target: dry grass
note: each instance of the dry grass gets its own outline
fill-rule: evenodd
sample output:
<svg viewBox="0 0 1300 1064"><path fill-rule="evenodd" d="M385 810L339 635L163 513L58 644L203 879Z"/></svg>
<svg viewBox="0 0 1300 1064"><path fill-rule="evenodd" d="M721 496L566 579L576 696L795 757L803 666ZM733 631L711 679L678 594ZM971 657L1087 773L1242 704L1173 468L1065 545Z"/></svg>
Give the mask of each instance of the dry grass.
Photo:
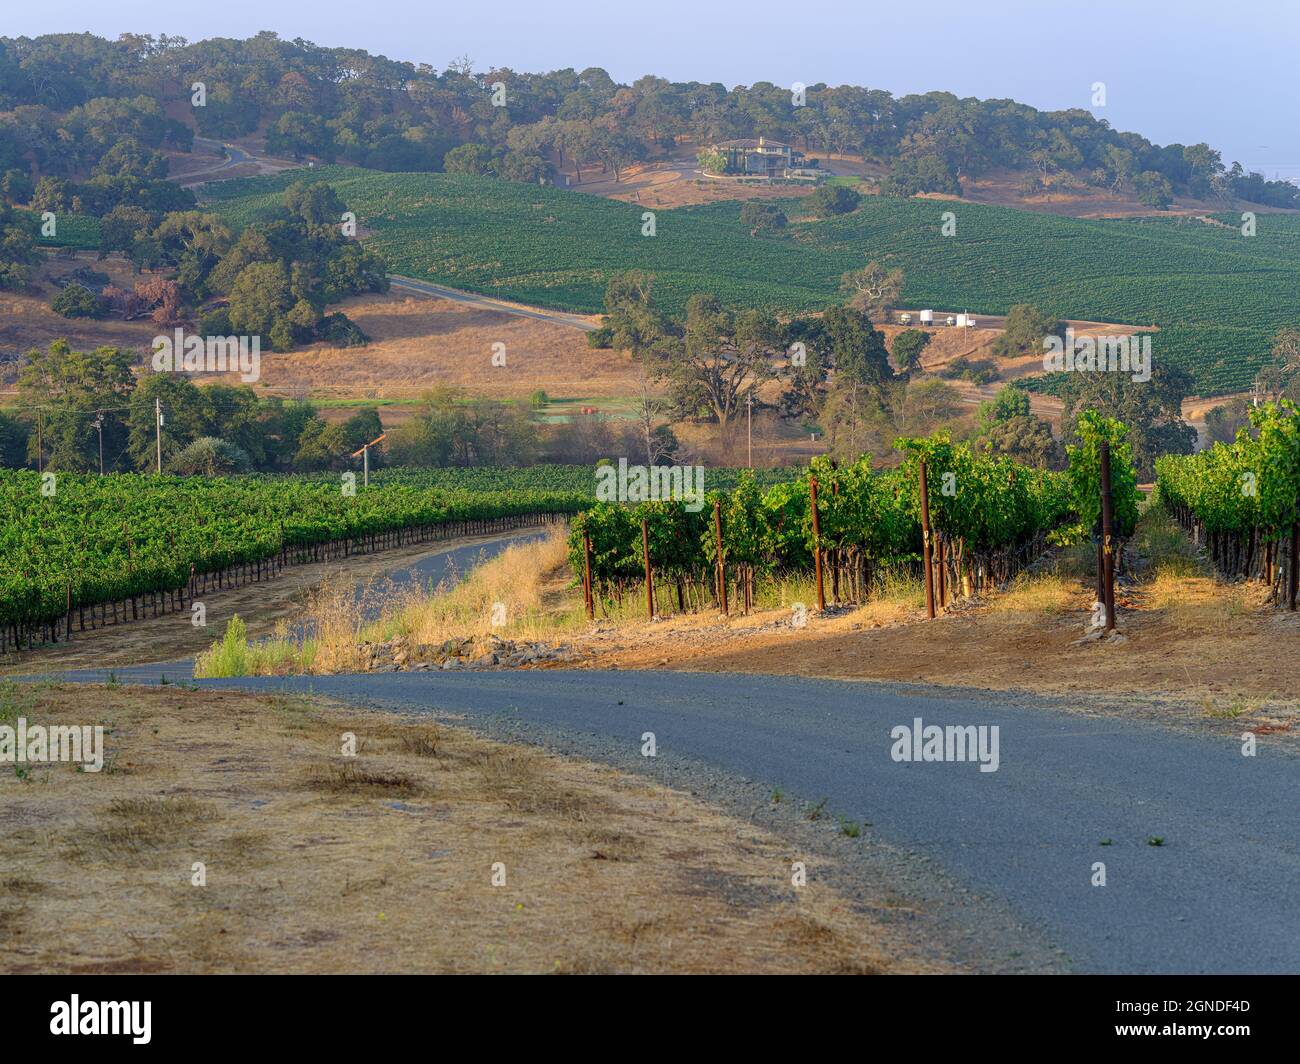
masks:
<svg viewBox="0 0 1300 1064"><path fill-rule="evenodd" d="M396 289L386 295L366 295L346 300L339 306L371 339L362 352L319 343L263 361L260 387L274 394L345 398L417 398L436 387L456 387L494 398L526 398L538 388L553 396L612 397L629 395L636 389L635 363L623 353L588 348L584 333L577 328ZM507 366L492 367L493 343L506 344Z"/></svg>
<svg viewBox="0 0 1300 1064"><path fill-rule="evenodd" d="M577 623L581 613L580 606L557 614L548 609L548 589L568 568L567 527L557 526L541 540L509 547L494 558L476 565L465 578L451 586L440 587L435 594L418 594L379 624L367 629L366 636L386 639L398 634L416 643L436 644L452 638L484 637L494 633L503 637L530 639L543 638L570 623ZM494 614L499 620L504 609L504 625L494 625Z"/></svg>
<svg viewBox="0 0 1300 1064"><path fill-rule="evenodd" d="M365 596L359 599L350 580L328 580L312 593L298 623L307 637L292 635L284 624L271 639L249 644L235 628L197 659L195 675L208 677L295 673L326 674L364 670L367 657L360 644L387 642L400 636L413 645L438 645L453 639L483 639L490 635L527 640L552 638L559 632L578 628L585 622L580 604L567 590L567 530L558 526L540 540L508 547L499 554L476 565L466 577L447 580L432 592L414 587L400 595L386 594L384 601L390 603L378 621L364 620ZM505 624L493 623L503 615Z"/></svg>
<svg viewBox="0 0 1300 1064"><path fill-rule="evenodd" d="M1017 614L1038 613L1052 615L1062 614L1073 608L1078 598L1079 583L1078 579L1056 571L1041 573L1022 572L1015 577L1006 591L988 597L988 610L994 614Z"/></svg>
<svg viewBox="0 0 1300 1064"><path fill-rule="evenodd" d="M1227 584L1218 579L1204 557L1198 555L1191 541L1158 505L1152 504L1142 514L1135 535L1134 547L1146 566L1140 592L1144 607L1161 612L1170 623L1186 633L1208 633L1231 634L1249 614L1261 608L1266 594L1262 588L1248 583Z"/></svg>
<svg viewBox="0 0 1300 1064"><path fill-rule="evenodd" d="M61 764L34 780L0 772L0 970L4 972L783 972L931 970L893 930L882 929L824 884L824 863L678 792L602 767L482 740L457 728L286 697L260 698L236 691L71 686L42 688L25 708L30 720L100 723L111 729L107 746L131 772L86 774ZM808 861L809 885L797 891L789 885L793 860ZM355 759L338 756L344 731L359 740ZM195 862L205 865L206 885L193 885ZM505 885L492 886L493 866L503 866Z"/></svg>

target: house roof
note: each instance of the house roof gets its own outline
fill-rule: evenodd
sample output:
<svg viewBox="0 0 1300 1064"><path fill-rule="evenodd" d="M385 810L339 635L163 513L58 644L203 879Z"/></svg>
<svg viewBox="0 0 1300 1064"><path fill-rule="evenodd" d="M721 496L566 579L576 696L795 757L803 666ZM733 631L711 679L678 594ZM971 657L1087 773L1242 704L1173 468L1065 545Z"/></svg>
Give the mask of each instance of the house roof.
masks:
<svg viewBox="0 0 1300 1064"><path fill-rule="evenodd" d="M780 149L789 148L788 144L764 138L760 141L756 139L740 139L721 142L714 146L720 148L743 149L756 149L760 147L767 147Z"/></svg>

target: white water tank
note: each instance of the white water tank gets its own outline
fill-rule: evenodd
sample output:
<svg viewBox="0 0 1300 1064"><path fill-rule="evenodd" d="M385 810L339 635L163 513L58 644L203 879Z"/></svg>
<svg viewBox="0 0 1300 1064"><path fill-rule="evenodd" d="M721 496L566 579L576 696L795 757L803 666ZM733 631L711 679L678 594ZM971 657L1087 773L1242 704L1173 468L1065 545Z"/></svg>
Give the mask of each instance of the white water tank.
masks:
<svg viewBox="0 0 1300 1064"><path fill-rule="evenodd" d="M933 309L920 310L919 317L920 323L924 325L933 325L934 315Z"/></svg>

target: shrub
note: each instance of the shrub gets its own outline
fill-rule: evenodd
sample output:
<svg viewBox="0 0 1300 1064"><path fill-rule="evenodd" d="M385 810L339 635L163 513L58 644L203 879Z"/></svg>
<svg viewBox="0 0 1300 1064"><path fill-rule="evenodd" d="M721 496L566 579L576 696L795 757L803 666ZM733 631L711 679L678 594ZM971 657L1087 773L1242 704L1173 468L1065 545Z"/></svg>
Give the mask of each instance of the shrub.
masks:
<svg viewBox="0 0 1300 1064"><path fill-rule="evenodd" d="M782 229L787 225L787 216L774 204L750 201L743 206L740 213L740 223L750 231L752 235L760 231L774 231Z"/></svg>
<svg viewBox="0 0 1300 1064"><path fill-rule="evenodd" d="M80 284L73 283L69 285L56 294L51 304L53 310L65 318L101 318L107 313L107 304L103 299Z"/></svg>
<svg viewBox="0 0 1300 1064"><path fill-rule="evenodd" d="M857 208L862 200L860 194L845 185L824 185L815 191L810 198L812 208L820 217L827 217L849 213Z"/></svg>
<svg viewBox="0 0 1300 1064"><path fill-rule="evenodd" d="M215 437L201 437L182 449L172 460L172 471L184 475L225 475L248 472L251 467L250 457L241 447Z"/></svg>
<svg viewBox="0 0 1300 1064"><path fill-rule="evenodd" d="M320 323L319 332L322 338L338 347L358 347L367 345L369 338L354 322L341 312L337 312L325 316Z"/></svg>

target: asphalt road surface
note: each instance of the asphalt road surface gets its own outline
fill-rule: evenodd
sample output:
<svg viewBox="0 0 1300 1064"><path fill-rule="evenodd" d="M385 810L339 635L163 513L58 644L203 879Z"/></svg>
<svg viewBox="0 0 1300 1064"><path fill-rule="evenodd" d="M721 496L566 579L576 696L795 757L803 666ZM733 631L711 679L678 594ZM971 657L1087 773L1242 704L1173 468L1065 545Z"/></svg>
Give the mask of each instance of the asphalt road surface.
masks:
<svg viewBox="0 0 1300 1064"><path fill-rule="evenodd" d="M389 709L463 715L469 726L508 726L509 733L595 759L625 764L646 731L655 733L660 760L682 757L718 773L779 788L793 801L826 802L827 813L862 822L864 837L926 855L958 882L995 899L1062 950L1073 972L1300 972L1300 761L1259 739L1258 756L1244 757L1238 742L1107 717L1086 716L1017 696L748 675L557 671L385 674L208 681L199 684L306 690ZM925 725L998 726L998 768L985 773L975 761L894 761L892 730L917 718ZM117 670L122 681L157 682L160 668ZM185 676L185 667L165 666L170 681ZM1098 862L1105 864L1106 885L1094 886Z"/></svg>
<svg viewBox="0 0 1300 1064"><path fill-rule="evenodd" d="M417 293L469 304L502 313L535 319L588 332L596 330L596 326L576 316L557 311L549 311L539 308L530 308L486 296L390 273L389 278L393 287Z"/></svg>

